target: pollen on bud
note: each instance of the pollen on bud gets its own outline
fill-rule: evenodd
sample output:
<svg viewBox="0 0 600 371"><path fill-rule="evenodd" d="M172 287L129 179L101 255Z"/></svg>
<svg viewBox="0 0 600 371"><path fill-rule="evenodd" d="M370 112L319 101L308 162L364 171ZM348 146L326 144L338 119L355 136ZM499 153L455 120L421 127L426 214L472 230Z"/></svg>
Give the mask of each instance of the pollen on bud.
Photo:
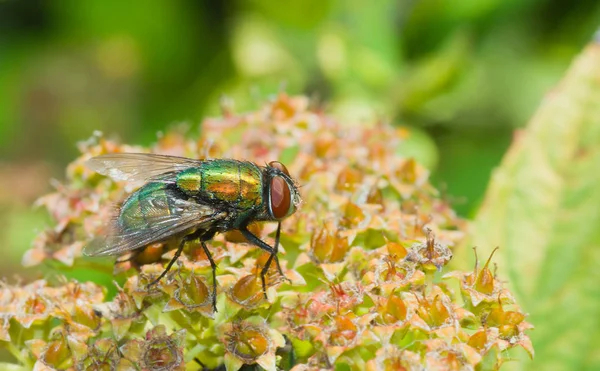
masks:
<svg viewBox="0 0 600 371"><path fill-rule="evenodd" d="M388 242L386 245L387 250L389 255L392 260L397 261L404 258L408 253L407 249L406 248L402 243L394 242Z"/></svg>
<svg viewBox="0 0 600 371"><path fill-rule="evenodd" d="M401 180L410 184L415 184L418 179L418 166L414 158L408 158L404 163L397 172L396 176L397 175Z"/></svg>
<svg viewBox="0 0 600 371"><path fill-rule="evenodd" d="M385 324L392 324L397 322L406 320L407 314L408 312L407 307L401 297L394 293L395 294L390 295L380 313L380 314Z"/></svg>
<svg viewBox="0 0 600 371"><path fill-rule="evenodd" d="M477 332L472 335L471 336L468 341L467 344L480 352L484 350L488 341L488 339L486 330L482 330Z"/></svg>
<svg viewBox="0 0 600 371"><path fill-rule="evenodd" d="M396 288L400 288L410 284L413 279L419 277L419 273L424 274L420 271L415 269L414 264L404 261L396 262L388 256L386 256L378 262L378 265L375 270L376 281L382 283L389 284Z"/></svg>
<svg viewBox="0 0 600 371"><path fill-rule="evenodd" d="M329 151L333 146L335 142L335 138L330 135L325 134L325 135L320 136L315 140L314 149L316 157L321 158L326 157Z"/></svg>
<svg viewBox="0 0 600 371"><path fill-rule="evenodd" d="M494 253L498 248L491 253L483 269L479 269L479 262L476 248L473 248L475 256L475 268L470 272L451 272L445 275L446 278L452 277L460 280L460 286L463 297L468 300L465 304L477 313L485 309L495 306L497 302L505 304L513 304L515 300L512 295L495 276L495 274L488 268Z"/></svg>
<svg viewBox="0 0 600 371"><path fill-rule="evenodd" d="M370 146L369 147L369 158L374 161L381 161L385 159L387 155L387 150L383 144L379 143L375 143Z"/></svg>
<svg viewBox="0 0 600 371"><path fill-rule="evenodd" d="M525 314L515 311L505 311L501 304L496 308L494 308L486 318L485 321L488 326L499 328L499 336L504 339L509 339L520 334L521 331L518 326L523 323L525 319Z"/></svg>
<svg viewBox="0 0 600 371"><path fill-rule="evenodd" d="M440 295L436 295L430 302L427 298L419 300L419 308L417 309L417 313L431 328L435 328L439 327L448 323L451 318L450 314L451 310L446 302Z"/></svg>
<svg viewBox="0 0 600 371"><path fill-rule="evenodd" d="M77 323L85 326L93 330L97 329L101 323L101 317L91 308L86 306L76 305L74 308L73 321Z"/></svg>
<svg viewBox="0 0 600 371"><path fill-rule="evenodd" d="M489 264L494 254L499 248L495 248L490 255L483 269L479 273L475 272L476 276L475 289L480 292L484 294L489 295L494 292L494 276L489 268ZM475 270L477 271L477 261Z"/></svg>
<svg viewBox="0 0 600 371"><path fill-rule="evenodd" d="M418 370L423 369L421 358L418 354L407 350L401 349L394 345L387 345L380 349L376 353L376 357L367 363L366 368L367 371L401 371Z"/></svg>
<svg viewBox="0 0 600 371"><path fill-rule="evenodd" d="M281 120L288 119L292 117L296 114L298 107L294 106L295 101L286 95L282 94L271 106L271 114L276 121Z"/></svg>
<svg viewBox="0 0 600 371"><path fill-rule="evenodd" d="M323 166L320 161L313 158L306 158L304 165L301 170L297 174L298 180L302 182L306 182L310 179L312 175L319 172Z"/></svg>
<svg viewBox="0 0 600 371"><path fill-rule="evenodd" d="M418 243L411 246L405 260L420 264L425 270L440 270L452 259L452 251L445 245L436 241L433 233L429 231L425 243Z"/></svg>
<svg viewBox="0 0 600 371"><path fill-rule="evenodd" d="M78 369L83 369L87 371L110 371L114 370L116 365L121 359L117 344L113 339L101 338L94 341L92 345L88 349L87 353L84 359L83 358L78 366Z"/></svg>
<svg viewBox="0 0 600 371"><path fill-rule="evenodd" d="M182 363L182 355L180 355L176 348L174 348L168 339L158 339L149 343L146 348L142 358L145 365L146 365L152 369L160 370L165 369L173 369L171 368Z"/></svg>
<svg viewBox="0 0 600 371"><path fill-rule="evenodd" d="M175 301L189 311L195 311L206 314L212 314L212 293L202 278L192 273L183 281L179 284L179 288L176 289L173 295L173 300ZM178 307L177 305L171 305L174 303L169 303L168 310L171 306L174 309Z"/></svg>
<svg viewBox="0 0 600 371"><path fill-rule="evenodd" d="M182 344L185 339L186 330L182 330L175 332L171 335L167 335L165 325L158 325L146 333L145 340L135 339L129 341L120 348L121 352L125 358L144 370L153 371L172 370L183 371L185 367Z"/></svg>
<svg viewBox="0 0 600 371"><path fill-rule="evenodd" d="M352 202L348 202L345 206L340 222L340 226L346 229L356 228L365 218L365 215L361 208Z"/></svg>
<svg viewBox="0 0 600 371"><path fill-rule="evenodd" d="M326 225L314 231L311 240L311 255L320 263L334 263L343 260L349 248L348 238L339 234L339 232L334 232L331 226Z"/></svg>
<svg viewBox="0 0 600 371"><path fill-rule="evenodd" d="M350 167L346 167L339 173L337 179L335 187L336 191L354 191L358 183L362 181L363 176L362 172L354 168Z"/></svg>
<svg viewBox="0 0 600 371"><path fill-rule="evenodd" d="M16 319L23 327L28 328L37 322L44 321L50 317L52 312L52 306L48 303L46 299L36 295L26 296L28 297L23 298L16 309Z"/></svg>
<svg viewBox="0 0 600 371"><path fill-rule="evenodd" d="M267 329L262 326L245 323L234 323L229 330L225 332L225 346L228 352L229 352L246 364L255 364L259 357L269 352L271 345L271 341Z"/></svg>
<svg viewBox="0 0 600 371"><path fill-rule="evenodd" d="M380 205L384 208L384 200L383 193L380 188L376 185L375 185L370 188L368 195L367 193L366 203L371 204L375 204Z"/></svg>
<svg viewBox="0 0 600 371"><path fill-rule="evenodd" d="M71 352L65 338L59 338L61 339L54 340L48 343L43 353L42 358L43 362L47 365L59 369L67 368L71 363Z"/></svg>
<svg viewBox="0 0 600 371"><path fill-rule="evenodd" d="M337 346L346 346L354 340L357 335L358 328L352 320L346 316L337 316L334 318L335 326L333 330L330 335L330 344Z"/></svg>
<svg viewBox="0 0 600 371"><path fill-rule="evenodd" d="M263 301L264 297L260 276L255 274L250 274L239 279L231 289L229 293L230 298L236 303L248 308L256 306Z"/></svg>

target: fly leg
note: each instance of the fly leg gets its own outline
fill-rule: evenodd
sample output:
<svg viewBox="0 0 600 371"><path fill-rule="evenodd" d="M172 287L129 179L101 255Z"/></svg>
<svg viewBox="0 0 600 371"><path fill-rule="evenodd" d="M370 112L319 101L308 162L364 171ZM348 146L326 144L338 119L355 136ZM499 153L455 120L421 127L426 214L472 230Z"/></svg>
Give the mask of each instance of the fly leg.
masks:
<svg viewBox="0 0 600 371"><path fill-rule="evenodd" d="M213 259L208 249L204 240L201 240L200 242L203 249L210 263L212 269L213 283L213 290L212 301L214 312L217 312L216 301L217 292L216 277L216 264Z"/></svg>
<svg viewBox="0 0 600 371"><path fill-rule="evenodd" d="M202 247L210 263L212 269L213 281L213 296L212 300L213 308L215 312L217 311L216 304L216 264L213 259L206 245L205 241L210 239L214 236L214 232L212 233L208 233L203 230L199 230L195 232L185 236L182 238L179 246L175 254L165 269L158 278L151 282L148 286L148 288L156 284L166 275L173 265L178 259L182 252L186 242L192 241L198 239L199 239Z"/></svg>
<svg viewBox="0 0 600 371"><path fill-rule="evenodd" d="M273 259L275 260L279 273L287 280L281 269L277 255L280 236L280 229L281 223L279 223L278 228L276 234L275 246L273 248L267 244L248 230L247 226L243 226L239 229L241 233L245 236L248 241L253 244L265 251L271 254L270 255L261 272L261 277L263 292L265 299L267 299L266 288L265 276L267 273Z"/></svg>
<svg viewBox="0 0 600 371"><path fill-rule="evenodd" d="M183 250L185 243L190 240L188 237L193 235L191 235L183 237L177 250L175 254L167 266L160 275L157 279L148 284L148 288L158 283L168 272L176 261L177 261L181 254Z"/></svg>
<svg viewBox="0 0 600 371"><path fill-rule="evenodd" d="M281 276L291 284L292 283L290 279L285 276L281 268L278 257L278 248L280 240L281 228L281 222L279 222L278 225L276 232L274 247L273 246L274 253L269 257L274 259L276 263L276 266ZM269 261L266 265L267 267L271 265Z"/></svg>

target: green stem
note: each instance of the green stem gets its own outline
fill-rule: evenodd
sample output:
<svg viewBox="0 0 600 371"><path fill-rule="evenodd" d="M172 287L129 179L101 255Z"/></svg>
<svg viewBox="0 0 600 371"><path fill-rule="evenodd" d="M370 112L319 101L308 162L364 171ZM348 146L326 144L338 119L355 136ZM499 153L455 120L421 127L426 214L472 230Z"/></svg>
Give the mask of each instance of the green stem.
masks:
<svg viewBox="0 0 600 371"><path fill-rule="evenodd" d="M13 357L18 360L21 365L32 368L33 366L29 361L29 359L25 358L21 352L13 343L9 342L5 344L6 348Z"/></svg>
<svg viewBox="0 0 600 371"><path fill-rule="evenodd" d="M199 343L197 343L194 347L186 352L185 360L186 362L190 362L191 361L201 353L206 350L206 346L203 345Z"/></svg>
<svg viewBox="0 0 600 371"><path fill-rule="evenodd" d="M428 267L422 267L424 268L425 276L425 290L424 292L425 296L429 296L431 293L433 289L434 283L434 278L436 270L428 269L426 268Z"/></svg>

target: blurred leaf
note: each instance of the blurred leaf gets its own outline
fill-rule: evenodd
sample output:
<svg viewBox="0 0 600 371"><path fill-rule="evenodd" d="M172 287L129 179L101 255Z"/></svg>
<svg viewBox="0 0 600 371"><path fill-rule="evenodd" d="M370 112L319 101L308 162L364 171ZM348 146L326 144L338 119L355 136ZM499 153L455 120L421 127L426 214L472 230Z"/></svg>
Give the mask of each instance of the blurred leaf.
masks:
<svg viewBox="0 0 600 371"><path fill-rule="evenodd" d="M468 58L471 52L471 47L468 33L460 30L452 35L442 47L406 71L396 82L394 88L394 99L400 115L415 115L427 110L426 104L440 95L447 94L459 80L466 70L469 63Z"/></svg>
<svg viewBox="0 0 600 371"><path fill-rule="evenodd" d="M548 95L527 128L518 135L500 167L494 174L483 205L474 223L472 244L489 251L496 246L500 246L498 262L501 274L506 274L519 301L530 314L530 322L537 326L531 337L537 353L531 369L600 369L600 359L594 349L600 340L600 271L597 266L600 261L600 173L597 166L600 161L600 43L591 45L577 58L559 86Z"/></svg>
<svg viewBox="0 0 600 371"><path fill-rule="evenodd" d="M272 20L283 26L291 27L295 27L299 29L309 29L319 24L327 15L330 10L331 5L331 1L313 0L289 1L285 3L285 7L281 2L274 2L266 0L254 0L250 2L255 7L257 11L265 15Z"/></svg>
<svg viewBox="0 0 600 371"><path fill-rule="evenodd" d="M400 146L395 150L399 155L407 158L412 157L416 159L419 164L430 170L436 169L438 162L439 154L436 145L428 134L421 129L414 127L407 127L399 126L407 129L407 136L405 141L402 146Z"/></svg>

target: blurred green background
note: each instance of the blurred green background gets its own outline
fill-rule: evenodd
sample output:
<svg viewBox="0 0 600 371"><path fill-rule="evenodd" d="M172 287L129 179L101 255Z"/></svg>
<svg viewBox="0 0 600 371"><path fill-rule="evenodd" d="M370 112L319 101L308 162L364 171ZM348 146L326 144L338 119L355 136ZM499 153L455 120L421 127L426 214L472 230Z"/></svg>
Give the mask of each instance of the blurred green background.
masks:
<svg viewBox="0 0 600 371"><path fill-rule="evenodd" d="M195 127L205 115L218 114L221 97L231 97L237 111L252 109L279 92L308 94L341 120L353 123L379 119L414 128L406 154L413 154L433 170L433 181L449 195L459 213L469 216L483 195L489 176L510 143L513 131L526 123L545 93L556 84L574 56L582 49L600 23L600 3L596 0L495 0L349 1L319 0L269 1L265 0L231 1L156 0L123 2L110 0L30 1L0 0L0 220L3 227L0 244L4 257L0 263L0 276L10 276L20 270L19 261L36 233L46 222L45 215L30 206L35 199L51 189L49 179L62 179L64 166L77 155L76 142L89 137L97 129L131 143L147 144L169 125L184 121Z"/></svg>

